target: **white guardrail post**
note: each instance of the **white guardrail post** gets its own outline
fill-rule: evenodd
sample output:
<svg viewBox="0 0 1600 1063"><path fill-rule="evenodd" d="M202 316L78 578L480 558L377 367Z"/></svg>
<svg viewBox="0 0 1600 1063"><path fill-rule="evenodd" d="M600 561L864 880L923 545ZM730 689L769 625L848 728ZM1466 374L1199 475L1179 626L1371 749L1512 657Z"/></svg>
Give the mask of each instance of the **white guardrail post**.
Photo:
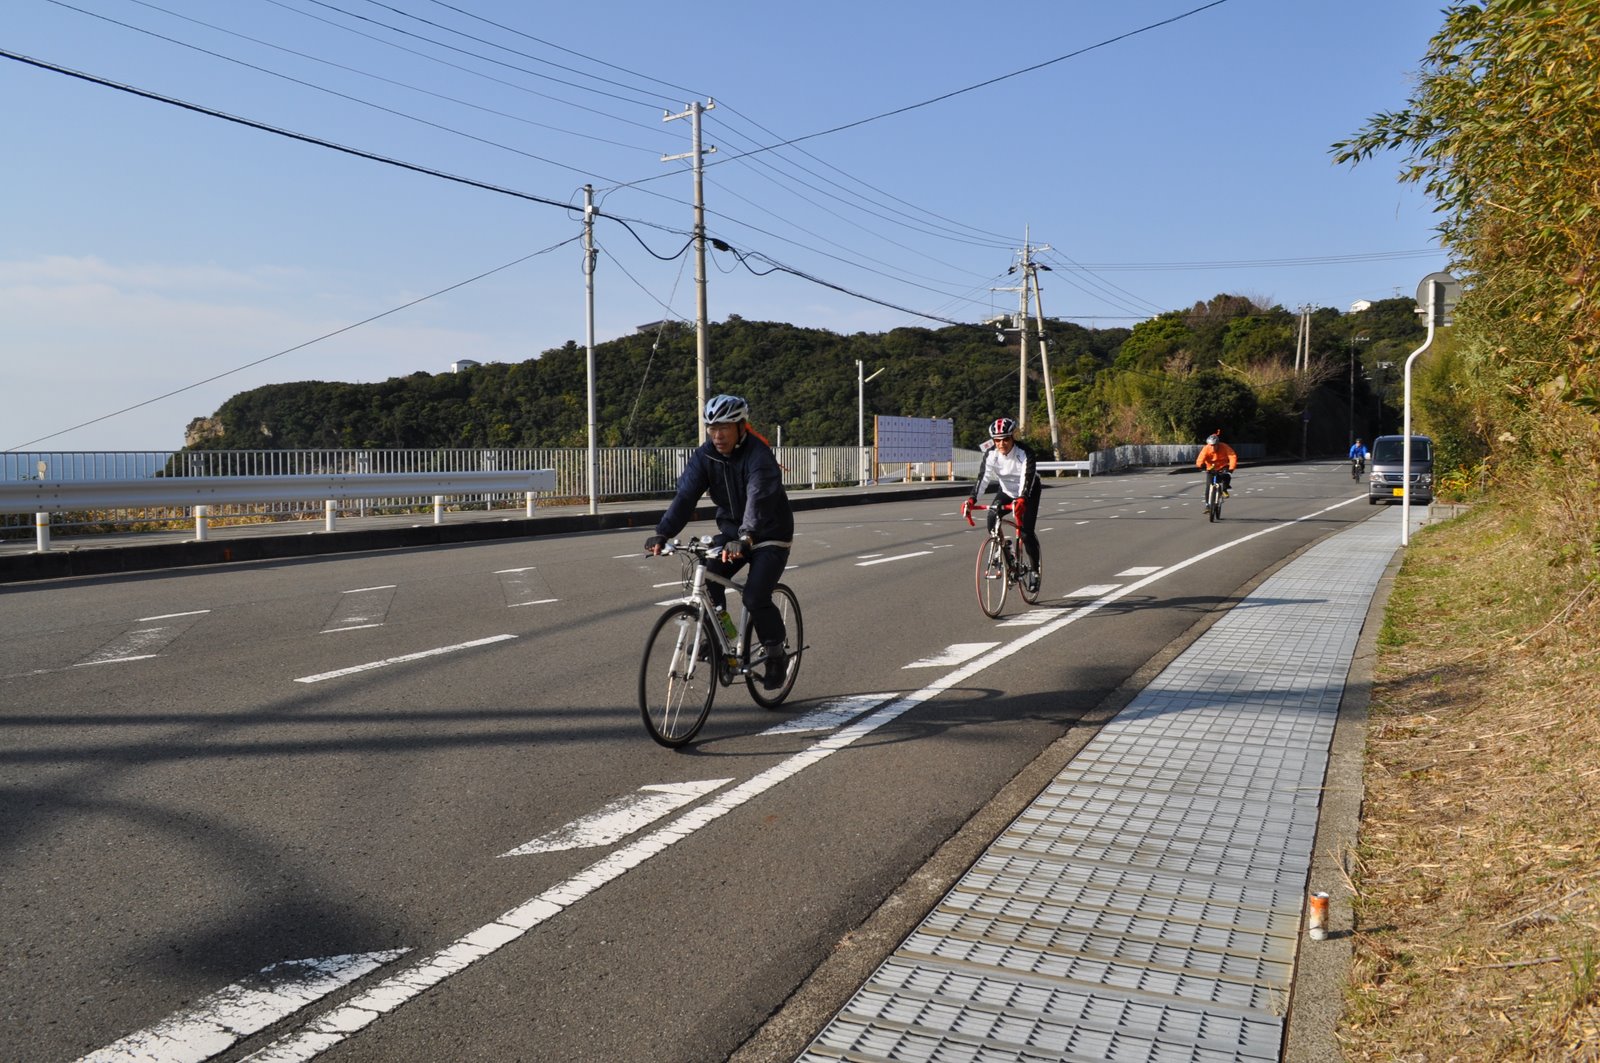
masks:
<svg viewBox="0 0 1600 1063"><path fill-rule="evenodd" d="M435 494L433 498L433 524L441 524L443 521L443 496Z"/></svg>
<svg viewBox="0 0 1600 1063"><path fill-rule="evenodd" d="M432 494L436 500L436 514L441 511L443 497L526 492L531 515L533 494L557 490L557 477L554 469L537 470L216 477L151 477L117 480L31 480L0 483L0 512L35 513L37 550L49 551L51 513L178 506L195 506L196 539L204 539L215 506L324 499L325 530L332 531L338 499L413 498Z"/></svg>

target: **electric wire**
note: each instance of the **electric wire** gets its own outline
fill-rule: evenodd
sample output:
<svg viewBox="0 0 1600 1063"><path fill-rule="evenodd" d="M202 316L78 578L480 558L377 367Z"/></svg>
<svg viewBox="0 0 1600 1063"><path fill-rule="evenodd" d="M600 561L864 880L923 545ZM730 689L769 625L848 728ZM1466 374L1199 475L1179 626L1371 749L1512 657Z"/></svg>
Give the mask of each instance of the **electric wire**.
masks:
<svg viewBox="0 0 1600 1063"><path fill-rule="evenodd" d="M145 0L125 0L138 5L210 30L280 52L482 113L530 126L593 142L636 151L646 151L651 149L542 122L444 94L281 45L177 12ZM73 6L60 0L46 0L59 6L121 25L125 24ZM203 51L197 46L162 36L166 40Z"/></svg>
<svg viewBox="0 0 1600 1063"><path fill-rule="evenodd" d="M194 44L77 7L62 0L46 0L57 6L78 12L136 32L295 84L488 146L496 148L592 179L610 179L597 174L530 152L468 133L439 123L261 66Z"/></svg>
<svg viewBox="0 0 1600 1063"><path fill-rule="evenodd" d="M21 451L36 444L110 419L172 397L306 348L364 326L504 271L581 239L581 233L554 244L440 289L295 345L165 393L11 447L10 452Z"/></svg>

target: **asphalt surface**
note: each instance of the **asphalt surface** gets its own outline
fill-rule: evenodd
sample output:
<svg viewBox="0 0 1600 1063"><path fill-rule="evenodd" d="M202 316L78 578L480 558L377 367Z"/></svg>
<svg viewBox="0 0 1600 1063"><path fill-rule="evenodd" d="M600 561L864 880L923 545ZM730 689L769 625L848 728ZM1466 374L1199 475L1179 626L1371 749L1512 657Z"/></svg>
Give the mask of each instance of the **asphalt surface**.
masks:
<svg viewBox="0 0 1600 1063"><path fill-rule="evenodd" d="M801 988L733 1057L742 1060L793 1059L841 1000L870 973L871 964L890 950L975 858L1090 739L1094 725L1109 720L1223 614L1211 608L1198 608L1193 626L1130 675L1096 705L1084 707L1077 726L1038 757L1019 765L1011 781L925 862L903 874L904 884L869 917L844 935ZM1348 954L1348 896L1338 884L1342 838L1353 836L1360 784L1360 697L1370 675L1370 636L1381 608L1381 594L1374 596L1374 617L1353 656L1339 725L1334 734L1321 828L1333 832L1317 840L1316 853L1331 860L1312 867L1312 885L1334 895L1333 934L1314 949L1301 949L1287 1039L1290 1058L1325 1059L1338 1000L1339 956ZM184 543L177 532L163 544L144 537L92 544L58 542L83 565L90 554L104 554L109 560L90 563L76 573L158 570L168 565L211 564L254 557L269 558L352 550L381 551L438 542L438 528L397 526L415 521L369 518L372 524L330 535L316 532L277 537L256 528L214 532L213 544ZM491 514L456 522L457 543L605 528L641 528L653 525L659 506L621 503L593 516L583 512L543 513L531 522ZM887 499L948 498L950 506L965 486L934 484L844 490L805 498L804 507L837 507ZM0 581L42 579L36 564L13 553L0 554ZM1150 535L1152 545L1172 533L1154 522L1128 521L1123 527L1127 536ZM1046 573L1056 581L1072 579L1058 564ZM1184 601L1181 596L1163 601L1163 614ZM219 541L226 552L196 556L196 545L215 552ZM1234 503L1233 512L1243 518L1250 511ZM242 545L252 541L271 544L260 549Z"/></svg>

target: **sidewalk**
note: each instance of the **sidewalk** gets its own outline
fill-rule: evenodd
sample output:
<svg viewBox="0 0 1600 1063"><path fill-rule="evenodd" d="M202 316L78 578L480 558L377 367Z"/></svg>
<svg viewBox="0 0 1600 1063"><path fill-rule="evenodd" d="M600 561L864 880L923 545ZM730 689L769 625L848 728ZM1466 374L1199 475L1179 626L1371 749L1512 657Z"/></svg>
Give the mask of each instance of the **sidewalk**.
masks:
<svg viewBox="0 0 1600 1063"><path fill-rule="evenodd" d="M1297 963L1323 994L1336 994L1349 949L1347 892L1336 885L1339 839L1352 837L1358 813L1366 676L1351 671L1374 598L1398 552L1400 512L1390 509L1307 550L1262 583L1177 657L1083 748L952 888L799 1057L803 1061L1184 1061L1279 1060L1291 1040L1300 1059L1339 1058L1331 1036L1338 1000L1296 1001ZM1329 941L1311 941L1303 935L1308 887L1337 894ZM1325 789L1337 722L1344 764L1335 789ZM1360 710L1340 719L1348 687Z"/></svg>

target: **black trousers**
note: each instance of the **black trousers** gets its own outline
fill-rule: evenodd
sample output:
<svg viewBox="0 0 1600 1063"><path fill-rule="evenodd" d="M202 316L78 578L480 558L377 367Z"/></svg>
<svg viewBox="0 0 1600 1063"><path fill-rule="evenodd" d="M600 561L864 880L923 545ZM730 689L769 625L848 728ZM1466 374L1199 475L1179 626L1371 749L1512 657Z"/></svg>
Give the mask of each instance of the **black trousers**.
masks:
<svg viewBox="0 0 1600 1063"><path fill-rule="evenodd" d="M1024 511L1019 526L1019 534L1026 553L1029 564L1036 567L1042 559L1039 544L1034 529L1037 517L1040 492L1037 488L1024 496ZM988 527L992 531L1001 514L999 508L1011 503L1014 499L1003 492L997 491L988 514Z"/></svg>
<svg viewBox="0 0 1600 1063"><path fill-rule="evenodd" d="M730 577L748 565L749 571L743 586L742 599L745 610L753 619L757 636L762 643L782 642L786 633L782 615L772 601L772 592L786 567L790 551L780 547L763 547L730 563L713 558L707 562L707 571L725 577ZM710 582L707 589L712 601L720 608L725 608L725 587Z"/></svg>

